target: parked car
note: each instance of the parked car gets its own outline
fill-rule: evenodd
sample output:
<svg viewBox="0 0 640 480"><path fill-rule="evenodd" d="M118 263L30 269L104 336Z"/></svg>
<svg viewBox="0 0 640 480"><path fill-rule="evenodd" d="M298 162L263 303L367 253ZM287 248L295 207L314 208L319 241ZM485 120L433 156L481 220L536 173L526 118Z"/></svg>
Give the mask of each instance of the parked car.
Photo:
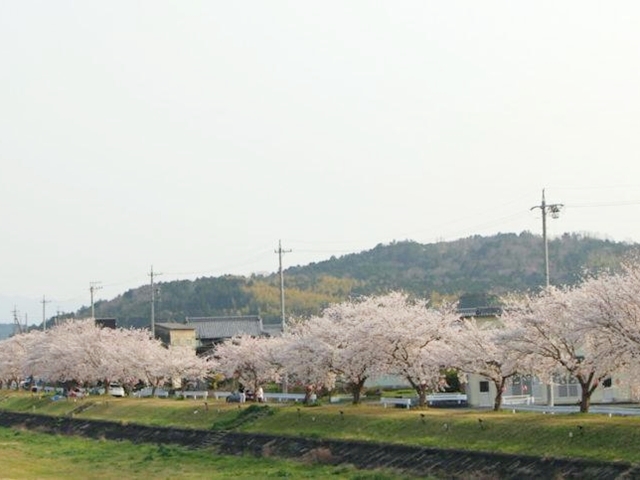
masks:
<svg viewBox="0 0 640 480"><path fill-rule="evenodd" d="M123 387L117 383L112 383L109 385L109 389L108 391L110 395L117 397L123 397L126 395L125 391Z"/></svg>
<svg viewBox="0 0 640 480"><path fill-rule="evenodd" d="M83 388L78 387L74 387L68 391L67 396L71 398L82 398L87 395L86 394L86 390Z"/></svg>
<svg viewBox="0 0 640 480"><path fill-rule="evenodd" d="M229 403L240 403L241 399L240 394L239 392L234 392L232 393L226 397L226 402Z"/></svg>

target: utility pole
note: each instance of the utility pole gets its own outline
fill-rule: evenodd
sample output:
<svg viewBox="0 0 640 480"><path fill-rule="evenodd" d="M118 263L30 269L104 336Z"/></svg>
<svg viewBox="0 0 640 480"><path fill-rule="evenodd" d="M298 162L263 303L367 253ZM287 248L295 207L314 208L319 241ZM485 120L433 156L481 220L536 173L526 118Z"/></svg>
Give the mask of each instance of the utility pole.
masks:
<svg viewBox="0 0 640 480"><path fill-rule="evenodd" d="M151 332L154 339L155 337L155 293L154 280L154 276L163 275L160 273L154 273L152 265L149 275L150 276L151 298Z"/></svg>
<svg viewBox="0 0 640 480"><path fill-rule="evenodd" d="M94 320L95 322L95 315L94 298L94 294L95 290L98 290L102 288L102 287L98 285L102 282L97 281L99 282L90 282L90 289L91 311L91 316Z"/></svg>
<svg viewBox="0 0 640 480"><path fill-rule="evenodd" d="M283 334L286 329L285 307L284 286L284 278L283 273L282 258L285 253L289 253L293 250L283 250L281 240L279 240L279 245L277 250L275 250L279 257L279 266L280 288L281 317Z"/></svg>
<svg viewBox="0 0 640 480"><path fill-rule="evenodd" d="M547 233L546 218L548 213L551 214L552 218L558 218L561 209L564 205L559 203L553 204L546 204L545 197L545 191L543 188L542 193L542 199L541 204L530 208L530 210L538 208L542 211L542 230L544 249L545 280L546 287L550 287L549 262Z"/></svg>
<svg viewBox="0 0 640 480"><path fill-rule="evenodd" d="M18 316L18 312L15 306L14 305L14 309L12 310L14 322L14 335L17 335L23 333L23 329Z"/></svg>
<svg viewBox="0 0 640 480"><path fill-rule="evenodd" d="M542 211L542 229L544 248L545 281L546 288L550 287L549 263L548 246L546 224L546 219L547 213L551 214L552 218L558 218L560 210L564 205L562 204L546 204L545 195L545 191L543 188L542 193L542 199L541 204L530 208L530 210L538 208ZM549 394L548 399L548 406L554 406L554 385L553 374L551 374L551 380L548 389Z"/></svg>
<svg viewBox="0 0 640 480"><path fill-rule="evenodd" d="M46 303L50 303L52 301L46 299L44 295L41 301L42 305L43 326L43 331L46 331L46 318L45 311Z"/></svg>

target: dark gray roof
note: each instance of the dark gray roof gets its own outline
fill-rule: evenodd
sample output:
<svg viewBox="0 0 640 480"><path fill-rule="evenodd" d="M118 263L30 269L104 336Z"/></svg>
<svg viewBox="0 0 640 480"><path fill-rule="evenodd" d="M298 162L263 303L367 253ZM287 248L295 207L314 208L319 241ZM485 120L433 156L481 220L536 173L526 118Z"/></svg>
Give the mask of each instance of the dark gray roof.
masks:
<svg viewBox="0 0 640 480"><path fill-rule="evenodd" d="M200 340L230 338L236 335L245 334L256 336L264 335L262 320L259 316L232 316L228 317L186 317L186 324L190 325L196 329L196 337Z"/></svg>
<svg viewBox="0 0 640 480"><path fill-rule="evenodd" d="M494 317L502 315L502 307L475 307L473 308L459 308L457 312L464 318L475 317Z"/></svg>
<svg viewBox="0 0 640 480"><path fill-rule="evenodd" d="M164 322L160 323L156 323L155 326L157 327L164 328L168 330L194 330L195 326L182 323L172 322Z"/></svg>

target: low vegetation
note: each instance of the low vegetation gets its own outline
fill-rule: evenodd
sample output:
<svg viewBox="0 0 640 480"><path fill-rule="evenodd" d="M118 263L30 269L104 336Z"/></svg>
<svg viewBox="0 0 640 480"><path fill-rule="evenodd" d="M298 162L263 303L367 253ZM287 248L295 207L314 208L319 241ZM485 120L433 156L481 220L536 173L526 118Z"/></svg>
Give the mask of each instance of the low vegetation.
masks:
<svg viewBox="0 0 640 480"><path fill-rule="evenodd" d="M468 409L417 409L383 408L376 403L319 405L312 407L290 404L283 405L229 404L221 400L188 400L117 398L110 399L90 398L74 401L52 401L50 397L18 392L1 391L0 409L51 415L72 415L78 417L154 425L177 426L184 428L229 429L245 432L261 432L317 438L336 438L408 444L450 449L461 449L540 456L582 458L610 461L640 462L640 418L590 414L546 415L535 413L522 413L483 411Z"/></svg>

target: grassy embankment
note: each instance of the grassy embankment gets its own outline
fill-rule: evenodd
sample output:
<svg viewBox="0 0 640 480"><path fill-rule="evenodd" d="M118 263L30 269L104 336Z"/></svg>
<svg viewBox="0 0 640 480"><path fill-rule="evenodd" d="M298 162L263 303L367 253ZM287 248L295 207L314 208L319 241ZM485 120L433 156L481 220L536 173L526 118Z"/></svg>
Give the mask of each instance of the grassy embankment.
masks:
<svg viewBox="0 0 640 480"><path fill-rule="evenodd" d="M0 428L0 448L2 463L0 479L54 479L89 478L98 480L117 479L158 479L162 478L199 479L252 479L282 478L374 480L390 480L407 479L405 475L381 471L361 471L349 466L320 465L311 461L305 462L272 458L239 457L213 454L208 450L196 450L170 445L133 444L126 441L122 442L101 440L90 440L77 437L63 437L21 430Z"/></svg>
<svg viewBox="0 0 640 480"><path fill-rule="evenodd" d="M583 458L611 461L640 462L640 418L609 416L592 414L546 415L535 413L521 413L482 411L463 409L411 409L383 408L375 404L351 405L327 405L308 407L294 405L242 406L209 399L207 408L202 400L147 399L92 397L75 402L66 400L54 402L46 396L0 391L0 409L54 415L73 415L77 417L156 425L211 429L234 429L245 432L260 432L321 438L334 438L401 443L442 448L461 449L543 456ZM268 415L246 415L257 408L268 408Z"/></svg>

